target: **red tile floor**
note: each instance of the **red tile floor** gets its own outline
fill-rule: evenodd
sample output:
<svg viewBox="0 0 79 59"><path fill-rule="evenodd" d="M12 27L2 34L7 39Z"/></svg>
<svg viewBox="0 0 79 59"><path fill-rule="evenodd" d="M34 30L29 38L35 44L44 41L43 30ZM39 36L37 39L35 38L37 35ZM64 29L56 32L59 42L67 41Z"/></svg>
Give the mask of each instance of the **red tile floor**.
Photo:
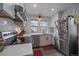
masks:
<svg viewBox="0 0 79 59"><path fill-rule="evenodd" d="M39 48L35 48L33 52L34 56L64 56L53 47L55 46L49 45L47 46L46 46Z"/></svg>
<svg viewBox="0 0 79 59"><path fill-rule="evenodd" d="M34 51L34 56L43 56L43 54L41 50L39 49L38 49Z"/></svg>

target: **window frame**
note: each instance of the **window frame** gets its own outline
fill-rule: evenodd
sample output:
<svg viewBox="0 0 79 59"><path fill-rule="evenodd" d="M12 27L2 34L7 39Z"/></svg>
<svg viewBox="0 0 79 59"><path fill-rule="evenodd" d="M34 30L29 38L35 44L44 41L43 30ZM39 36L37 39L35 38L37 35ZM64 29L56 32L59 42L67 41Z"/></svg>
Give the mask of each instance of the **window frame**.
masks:
<svg viewBox="0 0 79 59"><path fill-rule="evenodd" d="M33 33L38 33L39 31L38 30L40 26L40 33L42 33L44 27L45 28L47 32L48 28L48 21L43 20L45 21L40 21L33 19L31 19L31 29L32 31L32 27L36 27L38 29L34 32L30 31ZM32 25L32 21L37 21L38 25ZM42 23L47 23L44 25L42 25Z"/></svg>

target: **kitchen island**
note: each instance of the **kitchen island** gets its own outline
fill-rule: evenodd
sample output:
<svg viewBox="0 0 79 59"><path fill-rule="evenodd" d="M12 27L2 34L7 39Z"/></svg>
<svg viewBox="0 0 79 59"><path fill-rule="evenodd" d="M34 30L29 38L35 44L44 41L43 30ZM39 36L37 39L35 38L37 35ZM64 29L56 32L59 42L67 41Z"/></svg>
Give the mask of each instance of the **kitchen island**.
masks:
<svg viewBox="0 0 79 59"><path fill-rule="evenodd" d="M52 43L52 35L54 34L50 33L33 33L31 34L33 47L34 48L45 46L53 44Z"/></svg>
<svg viewBox="0 0 79 59"><path fill-rule="evenodd" d="M32 43L27 43L25 44L20 44L8 46L6 46L0 54L0 56L25 56L29 55L27 56L33 55Z"/></svg>

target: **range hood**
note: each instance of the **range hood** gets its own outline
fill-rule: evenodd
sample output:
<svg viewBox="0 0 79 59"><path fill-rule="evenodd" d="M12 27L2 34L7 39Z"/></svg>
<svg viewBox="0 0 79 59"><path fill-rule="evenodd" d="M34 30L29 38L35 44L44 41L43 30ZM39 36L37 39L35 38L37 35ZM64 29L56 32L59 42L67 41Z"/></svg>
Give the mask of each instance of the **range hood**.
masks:
<svg viewBox="0 0 79 59"><path fill-rule="evenodd" d="M16 5L15 6L15 18L19 20L17 21L21 21L22 22L27 21L26 12L27 11L24 11L22 6Z"/></svg>

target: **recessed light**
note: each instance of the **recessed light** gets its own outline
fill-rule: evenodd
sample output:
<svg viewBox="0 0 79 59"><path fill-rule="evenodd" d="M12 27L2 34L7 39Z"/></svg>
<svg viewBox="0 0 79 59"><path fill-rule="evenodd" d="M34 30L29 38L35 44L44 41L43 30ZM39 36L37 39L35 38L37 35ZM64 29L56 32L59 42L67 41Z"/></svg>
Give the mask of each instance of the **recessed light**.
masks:
<svg viewBox="0 0 79 59"><path fill-rule="evenodd" d="M56 10L52 8L51 10L53 11Z"/></svg>
<svg viewBox="0 0 79 59"><path fill-rule="evenodd" d="M35 5L34 3L33 7L37 7L36 3Z"/></svg>

